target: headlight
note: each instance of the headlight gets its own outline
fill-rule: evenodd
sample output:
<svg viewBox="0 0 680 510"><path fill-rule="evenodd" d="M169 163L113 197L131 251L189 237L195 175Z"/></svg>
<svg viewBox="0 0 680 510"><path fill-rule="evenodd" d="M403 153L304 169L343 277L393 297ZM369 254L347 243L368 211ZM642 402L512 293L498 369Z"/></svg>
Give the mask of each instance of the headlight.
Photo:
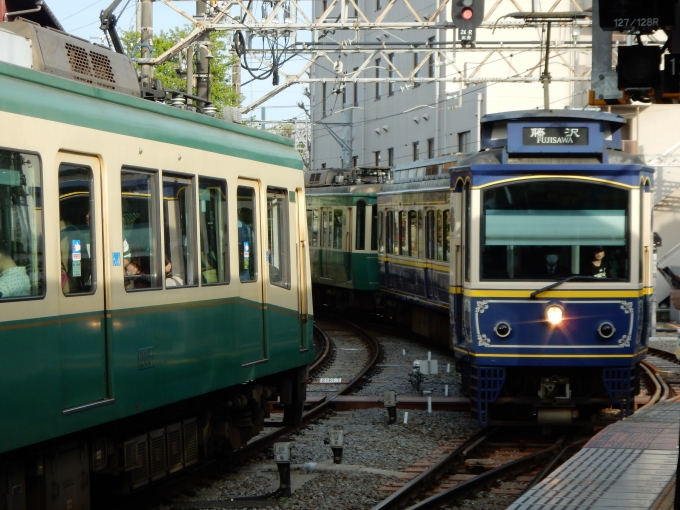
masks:
<svg viewBox="0 0 680 510"><path fill-rule="evenodd" d="M546 318L549 323L553 325L558 325L562 322L563 318L563 310L560 306L552 305L547 308L546 313Z"/></svg>

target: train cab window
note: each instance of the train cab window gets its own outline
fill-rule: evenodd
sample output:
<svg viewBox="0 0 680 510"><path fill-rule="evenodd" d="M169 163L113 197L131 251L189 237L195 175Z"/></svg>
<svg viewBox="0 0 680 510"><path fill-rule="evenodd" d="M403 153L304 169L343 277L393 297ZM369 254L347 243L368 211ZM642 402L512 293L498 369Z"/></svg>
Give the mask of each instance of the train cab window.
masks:
<svg viewBox="0 0 680 510"><path fill-rule="evenodd" d="M379 222L378 213L378 208L375 204L371 206L371 251L377 251L378 247L378 226Z"/></svg>
<svg viewBox="0 0 680 510"><path fill-rule="evenodd" d="M408 222L409 238L408 255L412 257L417 257L418 249L418 239L417 216L416 211L408 211Z"/></svg>
<svg viewBox="0 0 680 510"><path fill-rule="evenodd" d="M332 225L333 238L333 243L332 247L335 249L343 249L343 238L344 220L343 211L336 208L333 212Z"/></svg>
<svg viewBox="0 0 680 510"><path fill-rule="evenodd" d="M389 254L394 254L394 211L387 211L386 218L386 224L385 228L386 238L386 252Z"/></svg>
<svg viewBox="0 0 680 510"><path fill-rule="evenodd" d="M229 266L227 204L227 184L225 180L199 177L199 208L201 280L202 285L229 283ZM166 286L171 285L166 274Z"/></svg>
<svg viewBox="0 0 680 510"><path fill-rule="evenodd" d="M158 241L159 236L157 212L157 178L155 173L132 170L123 170L121 174L121 183L123 238L122 238L124 282L125 288L128 292L137 290L162 288L162 280L158 276L160 272Z"/></svg>
<svg viewBox="0 0 680 510"><path fill-rule="evenodd" d="M257 245L255 189L251 187L238 186L237 190L238 230L239 274L239 278L241 282L248 282L257 281L258 277L257 258L258 249Z"/></svg>
<svg viewBox="0 0 680 510"><path fill-rule="evenodd" d="M408 245L407 238L408 234L407 229L407 215L406 211L400 211L399 214L399 255L408 255Z"/></svg>
<svg viewBox="0 0 680 510"><path fill-rule="evenodd" d="M168 174L163 175L163 210L165 245L164 249L165 284L166 288L197 285L195 261L194 209L194 189L192 179Z"/></svg>
<svg viewBox="0 0 680 510"><path fill-rule="evenodd" d="M362 201L358 201L356 207L356 233L355 250L365 250L366 224L366 202Z"/></svg>
<svg viewBox="0 0 680 510"><path fill-rule="evenodd" d="M269 265L270 284L290 290L290 272L288 226L288 194L287 190L267 188L267 228L268 248L266 254L266 261Z"/></svg>
<svg viewBox="0 0 680 510"><path fill-rule="evenodd" d="M38 155L0 149L0 302L44 296L45 290L45 274L43 244L43 219L41 173L41 163Z"/></svg>
<svg viewBox="0 0 680 510"><path fill-rule="evenodd" d="M91 168L87 167L65 164L61 164L59 168L59 192L61 287L63 294L69 296L93 293L95 289L93 278L96 273L91 265L94 258L94 246L90 240L94 239L91 218L93 199L93 176Z"/></svg>
<svg viewBox="0 0 680 510"><path fill-rule="evenodd" d="M444 261L450 261L450 211L448 210L444 212L443 238L444 248L443 252L444 256Z"/></svg>
<svg viewBox="0 0 680 510"><path fill-rule="evenodd" d="M554 180L518 183L485 189L482 195L481 278L488 279L560 280L575 275L589 276L604 280L609 279L628 280L630 271L629 234L629 190L606 184Z"/></svg>

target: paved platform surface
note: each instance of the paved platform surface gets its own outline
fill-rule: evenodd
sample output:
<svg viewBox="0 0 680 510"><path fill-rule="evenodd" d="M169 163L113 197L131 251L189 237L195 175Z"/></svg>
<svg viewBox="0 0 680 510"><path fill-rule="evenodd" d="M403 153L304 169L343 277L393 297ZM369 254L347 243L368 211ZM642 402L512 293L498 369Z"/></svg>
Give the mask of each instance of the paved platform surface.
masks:
<svg viewBox="0 0 680 510"><path fill-rule="evenodd" d="M605 509L636 510L648 509L659 510L672 510L678 455L678 441L680 429L680 402L668 402L638 412L630 418L607 427L587 443L585 447L540 483L518 499L508 510L549 510Z"/></svg>

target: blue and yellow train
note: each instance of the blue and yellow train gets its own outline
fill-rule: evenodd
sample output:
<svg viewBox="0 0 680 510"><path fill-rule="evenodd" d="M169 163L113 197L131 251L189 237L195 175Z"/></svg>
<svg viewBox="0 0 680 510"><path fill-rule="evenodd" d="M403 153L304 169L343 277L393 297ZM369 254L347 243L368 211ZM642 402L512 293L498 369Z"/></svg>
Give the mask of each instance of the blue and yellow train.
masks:
<svg viewBox="0 0 680 510"><path fill-rule="evenodd" d="M271 399L281 398L287 423L300 422L308 365L313 359L311 289L306 236L303 164L291 141L202 114L143 99L133 65L129 58L54 30L20 20L0 24L3 41L16 49L12 63L0 61L0 454L0 509L90 509L91 486L126 492L146 485L226 450L240 447L263 428Z"/></svg>
<svg viewBox="0 0 680 510"><path fill-rule="evenodd" d="M481 152L413 163L394 169L394 180L375 192L378 204L378 275L381 293L372 300L388 310L397 299L396 317L407 318L413 330L434 338L441 338L442 322L447 329L443 335L456 355L465 393L471 397L474 415L482 425L502 421L568 424L596 419L600 410L611 405L629 415L639 386L639 362L644 358L651 328L652 258L652 199L653 171L636 157L622 152L623 117L605 113L563 110L504 113L484 116L481 126Z"/></svg>

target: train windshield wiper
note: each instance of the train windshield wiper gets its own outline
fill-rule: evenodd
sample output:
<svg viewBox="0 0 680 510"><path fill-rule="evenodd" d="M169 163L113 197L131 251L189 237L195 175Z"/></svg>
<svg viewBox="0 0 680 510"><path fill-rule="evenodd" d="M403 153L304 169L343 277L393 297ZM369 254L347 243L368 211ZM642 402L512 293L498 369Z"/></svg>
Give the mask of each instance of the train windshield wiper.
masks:
<svg viewBox="0 0 680 510"><path fill-rule="evenodd" d="M555 282L531 293L529 298L534 299L539 294L556 287L566 282L578 280L585 281L626 281L625 279L617 278L600 278L592 276L587 276L575 275Z"/></svg>

